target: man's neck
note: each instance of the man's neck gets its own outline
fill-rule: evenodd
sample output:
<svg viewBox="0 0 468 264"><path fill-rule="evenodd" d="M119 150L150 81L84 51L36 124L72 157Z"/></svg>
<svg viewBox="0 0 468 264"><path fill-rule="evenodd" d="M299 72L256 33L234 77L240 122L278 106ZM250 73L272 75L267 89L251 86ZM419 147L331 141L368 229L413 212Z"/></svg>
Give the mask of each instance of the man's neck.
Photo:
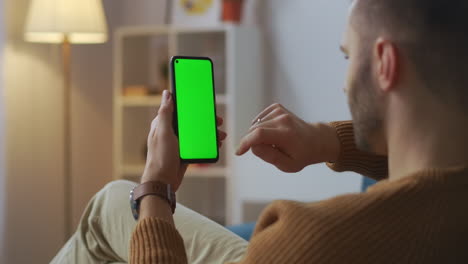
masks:
<svg viewBox="0 0 468 264"><path fill-rule="evenodd" d="M457 117L452 113L448 113L441 111L433 110L418 118L414 115L409 114L396 116L389 122L387 134L389 165L389 176L390 180L394 180L402 178L425 169L441 169L464 164L468 164L468 123L465 117Z"/></svg>

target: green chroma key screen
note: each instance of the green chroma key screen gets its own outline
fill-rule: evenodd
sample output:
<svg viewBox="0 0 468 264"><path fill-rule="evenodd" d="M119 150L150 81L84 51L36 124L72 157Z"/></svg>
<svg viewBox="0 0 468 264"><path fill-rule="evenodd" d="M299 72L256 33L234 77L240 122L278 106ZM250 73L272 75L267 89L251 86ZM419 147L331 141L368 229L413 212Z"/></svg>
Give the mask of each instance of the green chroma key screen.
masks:
<svg viewBox="0 0 468 264"><path fill-rule="evenodd" d="M172 59L173 79L173 91L175 95L177 124L177 128L180 148L180 158L185 161L190 162L216 162L218 159L218 151L214 86L213 75L213 64L211 60L207 58L175 57Z"/></svg>

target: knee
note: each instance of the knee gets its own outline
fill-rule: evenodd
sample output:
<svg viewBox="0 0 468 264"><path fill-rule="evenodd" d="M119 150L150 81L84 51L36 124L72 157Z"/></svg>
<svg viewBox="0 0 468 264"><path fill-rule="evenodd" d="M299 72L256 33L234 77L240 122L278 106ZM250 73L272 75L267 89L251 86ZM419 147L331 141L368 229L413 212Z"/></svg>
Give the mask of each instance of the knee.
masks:
<svg viewBox="0 0 468 264"><path fill-rule="evenodd" d="M137 184L133 182L125 180L116 180L106 184L103 188L102 191L107 192L114 192L122 190L130 190L134 188Z"/></svg>
<svg viewBox="0 0 468 264"><path fill-rule="evenodd" d="M122 216L127 217L131 220L132 216L129 207L129 197L130 191L138 184L128 181L121 180L117 181L114 181L107 184L90 200L81 218L80 226L81 232L85 231L98 223L102 221L108 221L104 219L115 219Z"/></svg>
<svg viewBox="0 0 468 264"><path fill-rule="evenodd" d="M107 200L122 201L128 200L129 195L131 190L137 185L136 183L124 180L116 180L118 181L113 181L105 185L97 195L98 199L103 199Z"/></svg>

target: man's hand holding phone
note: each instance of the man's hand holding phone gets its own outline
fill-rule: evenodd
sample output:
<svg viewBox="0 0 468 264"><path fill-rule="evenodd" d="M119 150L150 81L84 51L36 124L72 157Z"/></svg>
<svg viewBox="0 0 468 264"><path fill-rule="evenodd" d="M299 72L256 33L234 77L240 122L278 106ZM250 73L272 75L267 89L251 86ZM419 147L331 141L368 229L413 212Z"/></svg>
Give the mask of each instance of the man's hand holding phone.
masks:
<svg viewBox="0 0 468 264"><path fill-rule="evenodd" d="M160 108L156 117L152 122L147 142L148 146L148 152L145 170L141 180L142 183L149 181L161 181L170 184L174 187L174 192L178 190L182 181L187 168L187 164L182 164L179 155L179 146L178 139L174 132L173 121L174 103L170 91L164 91ZM218 130L219 141L223 141L227 136L225 132ZM217 122L218 127L222 125L223 122L222 118L218 117Z"/></svg>
<svg viewBox="0 0 468 264"><path fill-rule="evenodd" d="M242 139L236 154L241 156L251 149L254 154L265 161L272 164L282 171L290 173L298 172L310 165L325 162L329 162L334 161L338 158L340 150L340 144L334 128L327 124L309 124L302 120L279 104L275 104L268 107L253 120L252 125L246 136Z"/></svg>

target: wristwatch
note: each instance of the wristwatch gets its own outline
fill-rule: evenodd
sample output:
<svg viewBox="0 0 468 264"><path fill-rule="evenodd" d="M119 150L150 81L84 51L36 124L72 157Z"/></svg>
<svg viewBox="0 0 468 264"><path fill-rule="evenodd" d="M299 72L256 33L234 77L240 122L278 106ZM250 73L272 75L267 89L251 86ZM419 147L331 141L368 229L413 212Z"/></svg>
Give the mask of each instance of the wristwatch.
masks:
<svg viewBox="0 0 468 264"><path fill-rule="evenodd" d="M172 185L157 181L150 181L139 185L134 188L130 193L130 204L132 213L135 220L138 220L139 216L140 203L143 197L150 195L154 195L159 197L168 202L171 207L173 213L175 212L176 202L176 195L172 190L171 186Z"/></svg>

